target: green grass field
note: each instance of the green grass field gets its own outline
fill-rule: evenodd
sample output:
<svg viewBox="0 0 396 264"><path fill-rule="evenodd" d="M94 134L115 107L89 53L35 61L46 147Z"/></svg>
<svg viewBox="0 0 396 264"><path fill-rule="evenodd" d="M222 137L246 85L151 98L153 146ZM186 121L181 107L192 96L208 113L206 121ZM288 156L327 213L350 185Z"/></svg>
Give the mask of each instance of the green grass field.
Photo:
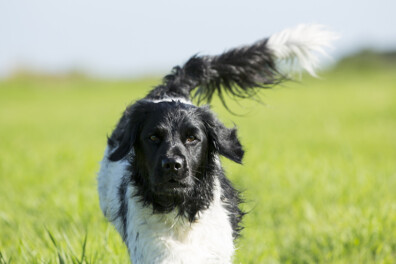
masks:
<svg viewBox="0 0 396 264"><path fill-rule="evenodd" d="M232 116L217 101L213 103L213 109L229 127L235 123L239 128L239 134L247 152L242 166L223 160L229 176L237 188L244 190L244 209L249 212L244 221L245 229L239 243L234 263L396 263L396 68L341 67L323 74L320 80L305 76L301 82L290 82L281 87L261 92L262 104L245 100L237 104L230 101L230 107L243 116ZM96 175L106 142L106 135L110 133L127 104L143 96L160 79L149 79L137 81L107 81L93 80L77 76L53 77L23 75L0 82L0 263L129 263L127 251L113 227L107 223L99 208L96 187Z"/></svg>

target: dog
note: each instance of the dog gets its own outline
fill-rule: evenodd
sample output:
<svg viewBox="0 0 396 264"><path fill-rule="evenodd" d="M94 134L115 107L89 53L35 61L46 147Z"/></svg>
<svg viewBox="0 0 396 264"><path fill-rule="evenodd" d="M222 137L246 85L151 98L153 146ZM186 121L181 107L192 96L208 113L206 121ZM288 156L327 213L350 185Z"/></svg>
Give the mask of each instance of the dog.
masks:
<svg viewBox="0 0 396 264"><path fill-rule="evenodd" d="M208 106L195 106L190 99L195 96L199 102L205 101L209 103L216 92L224 104L224 93L237 98L247 98L255 95L259 88L269 88L289 79L289 73L292 69L282 69L284 65L297 64L313 76L318 62L316 52L324 53L323 49L335 38L335 34L319 25L301 25L294 28L282 31L254 44L229 50L218 56L192 56L182 67L176 66L169 75L164 77L163 83L154 88L142 99L127 107L107 142L107 146L98 175L98 189L101 209L106 218L113 224L126 244L132 264L175 263L231 263L235 249L234 241L239 237L242 228L241 221L245 213L239 207L241 201L240 192L235 189L224 173L220 160L220 155L240 164L245 153L238 138L236 128L226 128ZM189 95L197 88L195 95Z"/></svg>

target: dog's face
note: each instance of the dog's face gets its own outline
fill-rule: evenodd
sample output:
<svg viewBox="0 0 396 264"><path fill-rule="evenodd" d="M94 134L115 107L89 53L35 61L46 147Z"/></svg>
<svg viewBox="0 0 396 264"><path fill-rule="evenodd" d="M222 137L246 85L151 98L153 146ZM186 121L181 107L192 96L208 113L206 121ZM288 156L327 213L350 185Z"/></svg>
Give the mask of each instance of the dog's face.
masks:
<svg viewBox="0 0 396 264"><path fill-rule="evenodd" d="M119 142L110 157L112 161L123 159L133 148L134 154L131 168L134 182L138 187L139 194L146 203L153 204L159 210L165 211L181 205L185 206L189 202L195 202L201 199L204 204L210 202L214 185L215 170L219 167L216 163L217 155L222 155L240 164L244 152L236 134L236 129L228 129L211 113L208 107L199 107L178 102L163 102L155 103L143 100L138 102L125 112L123 118L120 122L121 126L117 128L109 140Z"/></svg>
<svg viewBox="0 0 396 264"><path fill-rule="evenodd" d="M148 174L149 185L154 194L164 196L175 196L184 195L192 189L195 181L202 179L201 175L207 163L208 153L208 136L203 122L195 112L193 107L173 107L167 103L163 104L156 104L154 108L149 112L147 112L145 120L141 126L135 146L136 159L139 167L144 167Z"/></svg>

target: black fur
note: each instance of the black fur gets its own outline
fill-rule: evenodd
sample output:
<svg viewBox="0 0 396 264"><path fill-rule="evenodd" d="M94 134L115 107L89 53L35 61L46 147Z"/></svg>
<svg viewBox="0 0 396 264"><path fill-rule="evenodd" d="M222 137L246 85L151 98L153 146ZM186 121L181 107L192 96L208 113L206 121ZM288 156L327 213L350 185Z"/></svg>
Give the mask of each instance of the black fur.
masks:
<svg viewBox="0 0 396 264"><path fill-rule="evenodd" d="M187 105L176 102L170 102L154 103L145 100L137 102L126 111L117 128L109 139L109 141L116 149L109 158L115 162L120 156L125 155L134 147L134 157L131 162L130 171L131 173L130 180L134 185L138 187L136 195L140 197L143 203L148 206L152 206L155 213L161 213L168 212L176 208L178 209L180 215L187 217L190 221L194 221L198 212L208 208L213 198L214 177L218 175L223 175L222 169L216 162L216 155L220 154L233 160L240 163L242 159L243 153L242 147L237 138L235 129L229 129L223 126L206 107L199 108L191 105ZM202 132L206 137L206 145L203 150L203 158L198 165L198 171L194 172L194 182L186 192L181 195L163 196L154 192L151 185L149 173L145 164L147 159L142 150L142 142L135 137L141 133L142 126L141 122L150 122L147 120L158 118L157 113L160 112L174 123L184 125L188 123L196 122L197 126L201 125ZM125 215L125 212L120 207L120 214ZM133 124L133 128L122 122Z"/></svg>
<svg viewBox="0 0 396 264"><path fill-rule="evenodd" d="M127 240L127 234L126 230L127 226L127 217L128 207L126 199L127 199L126 193L127 187L130 183L130 178L126 176L122 177L122 182L119 188L118 193L120 201L120 206L118 211L118 215L122 221L123 231L122 239L125 241Z"/></svg>
<svg viewBox="0 0 396 264"><path fill-rule="evenodd" d="M268 88L284 79L276 68L274 58L266 46L267 40L262 40L250 46L234 49L217 56L193 56L182 67L176 66L171 73L165 77L162 84L156 87L143 99L128 107L123 114L116 128L107 140L112 152L109 158L112 162L127 158L130 164L129 168L130 174L123 184L133 184L137 191L135 195L147 206L151 206L154 213L166 213L176 209L180 217L186 217L191 223L196 220L198 213L208 208L212 202L216 177L218 178L222 192L221 199L229 215L235 239L242 229L240 223L244 214L238 206L242 201L238 192L226 177L217 157L221 155L237 163L241 163L244 153L236 132L236 128L226 128L215 116L207 106L199 107L178 101L181 99L190 100L190 93L198 87L195 95L199 101L205 100L209 103L216 91L224 104L223 92L238 98L252 97L256 92L256 88ZM178 161L170 173L164 167L164 160L170 159ZM125 226L126 209L122 204L119 211ZM125 189L120 187L120 200L124 202Z"/></svg>
<svg viewBox="0 0 396 264"><path fill-rule="evenodd" d="M255 44L230 50L218 56L194 56L187 61L182 67L178 66L174 67L172 73L164 77L164 84L160 85L154 89L148 94L147 98L155 99L159 99L167 97L177 97L186 99L190 99L190 93L194 88L199 87L195 94L199 102L205 101L210 102L215 92L216 92L225 106L225 101L223 96L223 92L238 98L246 98L254 96L257 92L257 88L270 88L284 80L286 78L277 70L274 57L266 45L268 39L264 39L255 43Z"/></svg>
<svg viewBox="0 0 396 264"><path fill-rule="evenodd" d="M234 239L238 237L243 228L241 224L242 219L245 214L239 207L239 206L243 201L240 196L240 192L234 188L229 180L225 176L223 170L219 177L222 191L221 199L224 203L228 212L228 213L233 231L233 235Z"/></svg>

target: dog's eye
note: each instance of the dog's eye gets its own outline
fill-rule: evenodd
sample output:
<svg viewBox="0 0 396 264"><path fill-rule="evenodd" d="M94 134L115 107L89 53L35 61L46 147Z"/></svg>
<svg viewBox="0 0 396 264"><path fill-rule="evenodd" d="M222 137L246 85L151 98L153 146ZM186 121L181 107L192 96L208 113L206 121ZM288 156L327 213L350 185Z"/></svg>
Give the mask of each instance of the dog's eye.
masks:
<svg viewBox="0 0 396 264"><path fill-rule="evenodd" d="M195 141L196 139L196 137L191 135L189 136L188 136L186 140L188 140L186 141L190 143Z"/></svg>
<svg viewBox="0 0 396 264"><path fill-rule="evenodd" d="M159 137L155 135L151 135L149 138L150 140L154 142L158 142L159 141Z"/></svg>

